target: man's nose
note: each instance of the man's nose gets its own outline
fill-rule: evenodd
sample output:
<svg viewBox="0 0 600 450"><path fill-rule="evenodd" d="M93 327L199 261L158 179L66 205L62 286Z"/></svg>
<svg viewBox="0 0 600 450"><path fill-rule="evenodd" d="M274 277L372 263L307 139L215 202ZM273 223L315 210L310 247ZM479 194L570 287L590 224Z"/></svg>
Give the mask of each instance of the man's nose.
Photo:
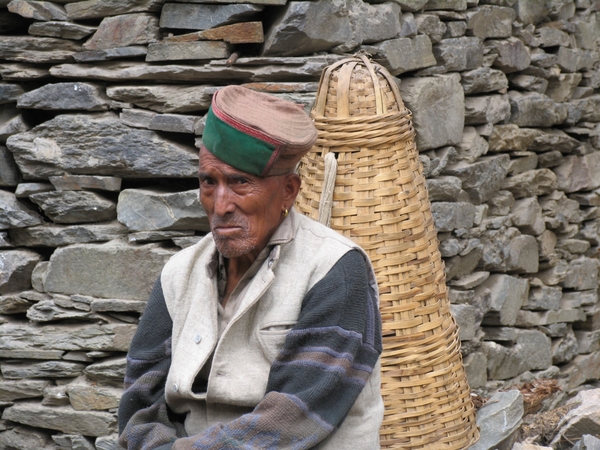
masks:
<svg viewBox="0 0 600 450"><path fill-rule="evenodd" d="M231 190L226 186L220 186L217 187L215 191L214 204L214 210L215 214L221 217L228 213L234 212L235 208L235 205L233 201L233 196Z"/></svg>

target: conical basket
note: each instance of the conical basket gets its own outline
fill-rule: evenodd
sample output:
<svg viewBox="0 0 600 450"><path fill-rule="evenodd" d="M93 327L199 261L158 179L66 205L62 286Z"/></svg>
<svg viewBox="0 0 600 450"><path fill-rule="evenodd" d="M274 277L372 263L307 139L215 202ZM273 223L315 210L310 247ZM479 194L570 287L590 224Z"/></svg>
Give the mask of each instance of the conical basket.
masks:
<svg viewBox="0 0 600 450"><path fill-rule="evenodd" d="M478 440L479 433L462 360L456 322L450 312L444 272L422 167L418 158L410 112L404 105L394 78L381 66L360 54L331 65L323 72L315 104L311 114L319 133L316 144L300 163L299 172L304 184L296 203L297 210L317 220L321 205L321 221L358 243L368 254L374 266L381 297L380 309L383 323L383 352L381 360L382 390L385 406L385 415L380 434L382 449L465 449ZM327 154L334 154L338 169L325 169L334 158ZM335 180L334 186L327 188L327 178ZM322 207L331 203L331 209Z"/></svg>

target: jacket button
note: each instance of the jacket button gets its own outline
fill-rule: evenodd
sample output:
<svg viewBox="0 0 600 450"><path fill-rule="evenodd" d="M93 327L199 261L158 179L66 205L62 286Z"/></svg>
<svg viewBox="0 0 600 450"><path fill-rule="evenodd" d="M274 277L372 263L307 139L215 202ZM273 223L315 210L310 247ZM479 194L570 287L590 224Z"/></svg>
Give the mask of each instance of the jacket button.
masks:
<svg viewBox="0 0 600 450"><path fill-rule="evenodd" d="M202 338L200 334L196 334L194 340L196 344L199 344L201 342Z"/></svg>
<svg viewBox="0 0 600 450"><path fill-rule="evenodd" d="M177 384L173 384L172 388L174 392L177 392L178 391L178 387Z"/></svg>
<svg viewBox="0 0 600 450"><path fill-rule="evenodd" d="M268 262L268 268L271 268L274 262L273 258L272 260L271 258Z"/></svg>

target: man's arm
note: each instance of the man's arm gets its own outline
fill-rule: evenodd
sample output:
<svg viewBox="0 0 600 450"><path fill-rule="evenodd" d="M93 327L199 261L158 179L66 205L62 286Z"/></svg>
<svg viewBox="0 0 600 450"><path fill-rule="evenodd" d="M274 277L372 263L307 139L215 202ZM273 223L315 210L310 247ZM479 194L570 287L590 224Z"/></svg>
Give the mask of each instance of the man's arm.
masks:
<svg viewBox="0 0 600 450"><path fill-rule="evenodd" d="M226 424L215 424L200 434L175 440L173 450L244 450L268 448L274 450L291 448L299 450L312 448L337 429L348 413L367 381L381 353L381 324L376 297L368 285L367 267L362 255L357 251L350 251L340 259L327 275L312 288L304 299L298 323L287 335L284 347L271 367L266 395L252 412Z"/></svg>
<svg viewBox="0 0 600 450"><path fill-rule="evenodd" d="M119 421L119 444L128 449L146 449L169 450L178 436L177 425L170 420L164 394L166 380L171 361L171 344L172 322L166 306L159 277L154 287L127 356L127 367L125 379L125 391L120 402L118 415Z"/></svg>

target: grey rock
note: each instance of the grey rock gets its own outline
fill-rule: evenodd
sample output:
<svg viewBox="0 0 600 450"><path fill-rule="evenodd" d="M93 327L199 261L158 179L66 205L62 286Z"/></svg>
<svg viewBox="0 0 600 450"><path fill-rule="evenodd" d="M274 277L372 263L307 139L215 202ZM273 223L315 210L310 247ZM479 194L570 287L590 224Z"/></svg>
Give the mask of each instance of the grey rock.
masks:
<svg viewBox="0 0 600 450"><path fill-rule="evenodd" d="M27 312L27 318L32 322L37 323L41 323L60 320L72 320L83 321L97 319L100 317L96 315L86 312L63 308L59 306L52 300L47 300L39 302L30 308Z"/></svg>
<svg viewBox="0 0 600 450"><path fill-rule="evenodd" d="M524 413L523 398L522 394L517 390L511 390L507 392L499 392L490 398L477 413L477 424L480 430L480 437L478 442L469 448L472 450L487 450L491 449L506 450L510 450L517 437L518 430Z"/></svg>
<svg viewBox="0 0 600 450"><path fill-rule="evenodd" d="M495 195L501 187L507 173L510 159L508 155L502 155L490 157L481 157L477 162L470 164L463 162L446 167L443 174L455 176L461 179L462 183L462 187L469 195L472 201L478 204L486 201Z"/></svg>
<svg viewBox="0 0 600 450"><path fill-rule="evenodd" d="M142 45L158 41L160 37L158 22L158 18L151 14L140 13L136 14L130 14L112 17L105 17L100 24L96 33L82 47L87 50L99 50L136 45Z"/></svg>
<svg viewBox="0 0 600 450"><path fill-rule="evenodd" d="M483 39L490 38L509 38L512 34L512 23L516 17L516 13L514 9L505 7L485 5L477 8L467 13L469 18L468 25L468 29L472 31L473 35Z"/></svg>
<svg viewBox="0 0 600 450"><path fill-rule="evenodd" d="M51 440L49 434L33 428L20 426L16 426L0 433L0 447L9 450L26 450L30 449L49 450L51 449L50 444Z"/></svg>
<svg viewBox="0 0 600 450"><path fill-rule="evenodd" d="M432 46L430 38L426 35L421 35L411 38L402 38L385 40L379 43L364 47L376 56L378 62L388 69L391 74L395 76L405 72L411 71L436 65L436 59L432 51Z"/></svg>
<svg viewBox="0 0 600 450"><path fill-rule="evenodd" d="M148 129L152 120L158 113L140 109L136 109L129 108L121 110L123 111L120 114L120 120L126 125L133 127L140 128L144 128Z"/></svg>
<svg viewBox="0 0 600 450"><path fill-rule="evenodd" d="M557 311L530 311L520 310L517 316L516 325L520 327L527 328L552 325L552 324L578 322L585 319L585 313L579 309L562 309ZM565 336L566 332L561 335Z"/></svg>
<svg viewBox="0 0 600 450"><path fill-rule="evenodd" d="M49 76L49 72L48 68L42 67L37 67L29 64L19 63L12 63L6 64L0 64L0 76L2 76L3 80L10 81L17 81L37 79L42 79Z"/></svg>
<svg viewBox="0 0 600 450"><path fill-rule="evenodd" d="M568 72L575 72L581 69L582 62L581 59L581 54L576 50L563 47L560 47L557 54L557 64L563 71Z"/></svg>
<svg viewBox="0 0 600 450"><path fill-rule="evenodd" d="M538 37L541 48L542 47L569 46L571 42L570 39L569 34L563 31L553 27L549 26L542 26L537 28Z"/></svg>
<svg viewBox="0 0 600 450"><path fill-rule="evenodd" d="M450 305L450 310L456 321L459 327L459 339L462 341L472 340L476 335L480 323L482 318L476 306L459 304L460 305Z"/></svg>
<svg viewBox="0 0 600 450"><path fill-rule="evenodd" d="M515 88L530 91L537 92L543 94L546 92L548 85L548 80L537 76L530 75L518 74L510 77L510 85Z"/></svg>
<svg viewBox="0 0 600 450"><path fill-rule="evenodd" d="M147 48L144 46L131 46L127 47L123 47L101 50L92 50L79 52L73 56L76 62L85 62L108 61L116 59L133 58L140 56L145 56L147 53Z"/></svg>
<svg viewBox="0 0 600 450"><path fill-rule="evenodd" d="M549 11L544 0L518 0L513 7L517 13L517 19L525 25L532 23L535 24L545 17L549 12Z"/></svg>
<svg viewBox="0 0 600 450"><path fill-rule="evenodd" d="M79 376L85 367L85 364L59 361L45 361L37 363L3 363L1 367L2 375L5 379L40 378L70 378Z"/></svg>
<svg viewBox="0 0 600 450"><path fill-rule="evenodd" d="M109 16L135 12L149 12L160 11L165 0L86 0L65 4L68 18L72 20L77 19L103 18Z"/></svg>
<svg viewBox="0 0 600 450"><path fill-rule="evenodd" d="M11 294L4 296L0 296L0 314L17 314L24 313L31 307L33 303L24 298L21 297L17 294Z"/></svg>
<svg viewBox="0 0 600 450"><path fill-rule="evenodd" d="M468 382L471 389L475 389L484 386L487 381L487 358L483 352L476 352L468 355L463 362Z"/></svg>
<svg viewBox="0 0 600 450"><path fill-rule="evenodd" d="M494 342L484 342L483 346L487 354L488 360L488 373L490 378L495 379L510 379L528 370L544 370L551 366L552 361L551 340L540 331L530 330L520 330L517 337L515 345L505 347Z"/></svg>
<svg viewBox="0 0 600 450"><path fill-rule="evenodd" d="M538 130L535 136L533 143L530 148L531 150L540 152L541 151L557 150L563 153L569 153L581 145L581 142L573 138L560 129L547 129L545 130Z"/></svg>
<svg viewBox="0 0 600 450"><path fill-rule="evenodd" d="M454 280L448 283L451 286L455 286L459 288L466 289L472 289L477 286L484 282L489 277L490 273L484 271L482 272L475 272L462 277L460 279Z"/></svg>
<svg viewBox="0 0 600 450"><path fill-rule="evenodd" d="M567 363L577 356L579 348L578 342L573 331L569 328L567 334L563 337L557 339L552 342L552 363L556 365Z"/></svg>
<svg viewBox="0 0 600 450"><path fill-rule="evenodd" d="M52 438L57 445L62 449L63 448L75 450L96 450L92 442L88 439L83 436L79 435L66 435L53 435Z"/></svg>
<svg viewBox="0 0 600 450"><path fill-rule="evenodd" d="M0 146L0 187L9 186L16 186L19 184L21 177L19 170L15 163L11 152L9 152L7 148L3 146Z"/></svg>
<svg viewBox="0 0 600 450"><path fill-rule="evenodd" d="M507 95L490 95L488 96L474 96L465 98L465 123L471 125L490 123L494 124L500 122L504 121L510 117L511 113L511 104Z"/></svg>
<svg viewBox="0 0 600 450"><path fill-rule="evenodd" d="M462 140L464 121L464 97L460 82L460 75L455 74L421 78L409 78L403 79L400 89L403 99L407 106L414 113L414 124L417 131L416 141L418 149L422 151L447 145L459 144ZM444 127L436 126L440 123L445 123Z"/></svg>
<svg viewBox="0 0 600 450"><path fill-rule="evenodd" d="M567 382L564 389L571 391L586 382L586 381L595 379L597 372L598 364L600 364L600 353L595 352L587 355L580 355L570 362L565 365L562 372L567 376Z"/></svg>
<svg viewBox="0 0 600 450"><path fill-rule="evenodd" d="M594 288L590 290L578 291L567 291L563 293L563 300L569 304L573 304L575 301L579 304L576 306L591 306L595 305L598 301L598 289Z"/></svg>
<svg viewBox="0 0 600 450"><path fill-rule="evenodd" d="M34 22L29 26L28 33L31 35L37 36L52 37L64 39L80 40L88 36L96 31L97 27L83 25L69 22L59 21L48 21L46 22Z"/></svg>
<svg viewBox="0 0 600 450"><path fill-rule="evenodd" d="M589 354L600 350L600 331L589 331L575 330L574 333L576 337L578 344L578 350L580 354Z"/></svg>
<svg viewBox="0 0 600 450"><path fill-rule="evenodd" d="M475 289L476 295L483 295L484 291L489 291L490 295L490 311L484 316L483 323L486 325L492 325L496 326L500 325L511 326L515 324L518 312L522 305L527 301L529 289L529 284L527 280L507 275L497 274L493 274Z"/></svg>
<svg viewBox="0 0 600 450"><path fill-rule="evenodd" d="M57 176L49 177L49 180L56 189L58 191L76 191L88 189L115 192L120 191L122 179L117 177L99 176L73 175L67 175L63 176Z"/></svg>
<svg viewBox="0 0 600 450"><path fill-rule="evenodd" d="M511 209L511 216L513 224L517 227L524 233L538 236L545 231L545 223L542 214L542 209L537 200L537 197L530 197L518 200L517 200Z"/></svg>
<svg viewBox="0 0 600 450"><path fill-rule="evenodd" d="M462 278L473 272L476 268L482 256L483 251L480 246L469 250L469 253L462 252L462 254L453 257L446 261L445 270L447 280L451 280L454 278Z"/></svg>
<svg viewBox="0 0 600 450"><path fill-rule="evenodd" d="M248 4L233 4L218 5L198 4L166 3L162 9L160 23L161 28L189 29L194 30L204 30L235 22L246 21L253 18L256 14L264 9L264 6Z"/></svg>
<svg viewBox="0 0 600 450"><path fill-rule="evenodd" d="M575 108L580 109L581 114L580 119L583 121L587 121L596 122L600 121L600 95L594 95L589 97L577 100L570 102Z"/></svg>
<svg viewBox="0 0 600 450"><path fill-rule="evenodd" d="M21 15L23 17L32 19L45 21L52 20L66 20L67 18L65 8L52 2L25 0L12 0L8 5L8 11Z"/></svg>
<svg viewBox="0 0 600 450"><path fill-rule="evenodd" d="M26 352L52 353L52 358L60 358L63 352L58 350L69 351L75 350L80 351L84 350L93 351L115 351L126 352L137 327L130 324L111 324L101 325L93 323L83 325L77 324L45 325L41 334L39 325L27 324L7 324L0 325L0 351L4 357L9 352L19 351ZM32 356L24 356L28 359Z"/></svg>
<svg viewBox="0 0 600 450"><path fill-rule="evenodd" d="M10 407L4 410L2 418L7 420L32 426L57 430L70 434L82 434L88 436L102 436L110 434L116 431L116 419L114 415L110 413L93 411L76 411L71 408L66 406L60 407L47 407L37 404L29 402L23 402Z"/></svg>
<svg viewBox="0 0 600 450"><path fill-rule="evenodd" d="M433 215L436 228L439 232L450 231L459 228L469 228L473 226L473 221L475 213L475 208L471 203L457 202L434 202L431 206L432 215Z"/></svg>
<svg viewBox="0 0 600 450"><path fill-rule="evenodd" d="M531 170L533 170L538 167L538 154L531 152L516 152L513 153L508 172L509 175L515 175Z"/></svg>
<svg viewBox="0 0 600 450"><path fill-rule="evenodd" d="M465 36L467 29L467 23L464 21L451 21L446 23L446 32L442 38L453 38Z"/></svg>
<svg viewBox="0 0 600 450"><path fill-rule="evenodd" d="M15 247L13 245L8 238L8 233L6 232L0 232L0 249L5 249Z"/></svg>
<svg viewBox="0 0 600 450"><path fill-rule="evenodd" d="M118 387L122 387L122 380L124 379L126 367L126 357L115 357L113 358L109 358L100 362L87 366L84 372L89 379L98 382L116 383Z"/></svg>
<svg viewBox="0 0 600 450"><path fill-rule="evenodd" d="M534 92L530 92L521 94L515 91L510 91L510 99L512 114L510 118L510 122L521 127L549 127L562 122L561 116L556 110L555 103L546 95Z"/></svg>
<svg viewBox="0 0 600 450"><path fill-rule="evenodd" d="M31 200L38 205L53 222L61 224L67 224L109 221L117 218L115 201L109 200L98 194L92 192L82 191L55 191L50 192L34 194L30 196Z"/></svg>
<svg viewBox="0 0 600 450"><path fill-rule="evenodd" d="M505 262L505 270L508 271L520 273L536 273L539 267L538 254L538 247L536 239L532 236L526 235L515 237L510 243L508 257Z"/></svg>
<svg viewBox="0 0 600 450"><path fill-rule="evenodd" d="M130 102L140 107L163 113L182 113L208 110L212 98L210 86L172 85L150 85L146 86L112 86L107 89L107 95L111 98L121 101Z"/></svg>
<svg viewBox="0 0 600 450"><path fill-rule="evenodd" d="M474 70L462 72L461 75L461 81L465 94L473 94L500 91L508 88L508 80L505 74L499 70L487 67L483 67Z"/></svg>
<svg viewBox="0 0 600 450"><path fill-rule="evenodd" d="M30 250L2 250L0 253L0 266L2 269L0 272L0 295L15 292L31 289L31 274L35 266L43 258L39 254Z"/></svg>
<svg viewBox="0 0 600 450"><path fill-rule="evenodd" d="M36 127L29 132L13 136L7 141L7 146L13 153L16 162L25 178L35 179L56 175L63 175L65 171L74 174L107 175L121 177L193 177L197 171L198 159L196 151L162 137L151 131L132 129L122 124L115 115L108 113L89 115L61 115Z"/></svg>
<svg viewBox="0 0 600 450"><path fill-rule="evenodd" d="M600 432L600 410L597 403L600 399L600 390L596 389L581 391L573 398L566 403L573 406L561 419L558 424L555 435L551 442L554 448L566 449L571 446L568 444L578 440L584 435L598 435Z"/></svg>
<svg viewBox="0 0 600 450"><path fill-rule="evenodd" d="M448 10L463 11L467 9L467 0L429 0L425 6L424 10Z"/></svg>
<svg viewBox="0 0 600 450"><path fill-rule="evenodd" d="M108 436L98 437L95 442L96 450L122 450L118 443L118 434L113 434Z"/></svg>
<svg viewBox="0 0 600 450"><path fill-rule="evenodd" d="M438 64L444 66L447 71L462 71L476 69L482 65L483 59L483 46L480 38L476 37L457 37L459 38L444 39L433 46L433 53Z"/></svg>
<svg viewBox="0 0 600 450"><path fill-rule="evenodd" d="M558 242L556 248L565 251L574 255L577 254L584 254L591 246L590 242L584 240L574 239L563 239Z"/></svg>
<svg viewBox="0 0 600 450"><path fill-rule="evenodd" d="M529 50L520 39L512 37L505 40L494 40L486 41L485 45L491 53L497 55L497 56L493 63L493 66L498 68L505 73L510 73L523 70L530 65L531 59Z"/></svg>
<svg viewBox="0 0 600 450"><path fill-rule="evenodd" d="M71 60L74 53L81 50L81 46L73 41L53 38L22 36L0 36L0 58L10 61L36 63L36 64L65 62Z"/></svg>
<svg viewBox="0 0 600 450"><path fill-rule="evenodd" d="M0 83L0 104L3 104L16 101L25 91L19 84Z"/></svg>
<svg viewBox="0 0 600 450"><path fill-rule="evenodd" d="M429 0L395 0L401 7L403 12L404 11L413 12L421 11L426 4L427 4Z"/></svg>
<svg viewBox="0 0 600 450"><path fill-rule="evenodd" d="M95 312L133 312L142 313L144 310L146 305L146 301L134 300L108 299L94 299L91 304L91 310Z"/></svg>
<svg viewBox="0 0 600 450"><path fill-rule="evenodd" d="M567 262L563 260L559 260L556 265L542 271L536 275L545 285L554 286L564 281L569 266Z"/></svg>
<svg viewBox="0 0 600 450"><path fill-rule="evenodd" d="M596 450L600 449L600 439L592 435L588 434L584 434L578 442L573 446L573 450Z"/></svg>
<svg viewBox="0 0 600 450"><path fill-rule="evenodd" d="M516 199L520 198L544 195L548 194L555 190L557 186L557 177L550 169L539 169L522 173L505 179L502 188L511 191Z"/></svg>
<svg viewBox="0 0 600 450"><path fill-rule="evenodd" d="M468 198L466 193L461 189L462 183L459 178L450 176L441 176L436 178L427 180L427 187L429 195L429 200L432 202L457 201L455 200L464 201Z"/></svg>
<svg viewBox="0 0 600 450"><path fill-rule="evenodd" d="M510 327L482 327L485 334L484 339L486 341L496 341L505 342L511 344L515 344L518 334L518 329Z"/></svg>
<svg viewBox="0 0 600 450"><path fill-rule="evenodd" d="M122 393L122 389L111 387L105 387L94 384L86 383L74 383L67 386L66 390L70 403L75 410L83 411L106 410L118 407Z"/></svg>
<svg viewBox="0 0 600 450"><path fill-rule="evenodd" d="M531 287L529 293L526 303L522 305L522 309L529 310L558 310L563 296L562 291L560 288L545 286L541 286L537 287Z"/></svg>
<svg viewBox="0 0 600 450"><path fill-rule="evenodd" d="M36 247L56 247L79 243L97 242L108 241L122 237L127 234L127 228L116 221L111 223L101 224L82 224L66 226L54 225L50 224L25 228L15 229L10 230L9 233L12 242L19 246Z"/></svg>
<svg viewBox="0 0 600 450"><path fill-rule="evenodd" d="M198 124L202 119L201 117L188 115L170 114L155 114L148 125L148 128L153 130L183 133L195 134Z"/></svg>
<svg viewBox="0 0 600 450"><path fill-rule="evenodd" d="M31 195L37 193L45 192L49 192L55 190L54 186L50 183L19 183L15 191L15 198L27 198Z"/></svg>
<svg viewBox="0 0 600 450"><path fill-rule="evenodd" d="M570 262L566 274L563 284L564 287L579 290L596 289L598 285L598 264L596 260L590 258L582 257Z"/></svg>
<svg viewBox="0 0 600 450"><path fill-rule="evenodd" d="M77 110L98 111L108 109L108 100L105 95L103 88L95 84L72 82L63 83L49 84L37 89L27 92L20 97L16 105L20 108L28 108L50 110Z"/></svg>
<svg viewBox="0 0 600 450"><path fill-rule="evenodd" d="M4 144L11 135L27 131L29 127L21 114L14 104L6 104L4 105L0 105L0 144Z"/></svg>
<svg viewBox="0 0 600 450"><path fill-rule="evenodd" d="M21 380L4 380L0 381L0 401L6 402L7 401L12 401L21 399L42 397L44 389L51 383L46 380L33 380L23 379Z"/></svg>
<svg viewBox="0 0 600 450"><path fill-rule="evenodd" d="M194 236L194 230L187 230L183 231L145 231L134 233L128 234L127 238L130 243L140 243L161 241L168 240L179 237Z"/></svg>
<svg viewBox="0 0 600 450"><path fill-rule="evenodd" d="M533 144L540 131L536 129L525 128L521 128L514 124L496 124L489 138L489 152L495 152L518 151L527 151Z"/></svg>
<svg viewBox="0 0 600 450"><path fill-rule="evenodd" d="M544 153L538 155L538 168L549 168L558 166L561 162L563 157L562 153L558 151L553 151Z"/></svg>
<svg viewBox="0 0 600 450"><path fill-rule="evenodd" d="M50 386L44 390L44 397L42 401L42 406L64 406L69 404L68 398L66 394L66 388L63 384L58 386Z"/></svg>
<svg viewBox="0 0 600 450"><path fill-rule="evenodd" d="M539 48L535 48L531 50L531 64L538 67L545 68L549 68L555 65L558 59L556 55L551 53L548 53L543 50Z"/></svg>
<svg viewBox="0 0 600 450"><path fill-rule="evenodd" d="M114 241L103 244L78 244L57 249L50 259L50 264L45 282L46 291L67 294L80 294L106 298L118 298L140 300L146 300L151 290L155 280L166 261L173 255L172 251L160 248L153 244L143 245L131 245Z"/></svg>
<svg viewBox="0 0 600 450"><path fill-rule="evenodd" d="M430 14L418 14L415 18L417 24L418 30L421 34L426 35L430 38L432 43L436 43L440 41L446 32L447 28L446 24L440 20L438 16Z"/></svg>
<svg viewBox="0 0 600 450"><path fill-rule="evenodd" d="M176 193L167 193L154 190L126 189L121 192L117 208L118 220L127 226L130 230L137 231L164 230L196 230L205 231L209 230L206 213L200 204L197 190L193 190ZM141 215L139 211L144 211Z"/></svg>
<svg viewBox="0 0 600 450"><path fill-rule="evenodd" d="M194 245L201 240L202 236L191 236L187 237L181 237L173 238L172 240L175 245L183 249L184 248Z"/></svg>
<svg viewBox="0 0 600 450"><path fill-rule="evenodd" d="M580 191L589 191L600 187L600 180L597 174L600 173L600 152L596 152L581 156L576 156L572 155L566 156L561 164L553 169L556 175L559 189L568 193Z"/></svg>
<svg viewBox="0 0 600 450"><path fill-rule="evenodd" d="M232 49L230 45L224 42L218 41L200 41L196 42L166 42L154 43L149 45L146 57L146 61L150 62L163 61L192 60L207 60L228 58L232 54Z"/></svg>

